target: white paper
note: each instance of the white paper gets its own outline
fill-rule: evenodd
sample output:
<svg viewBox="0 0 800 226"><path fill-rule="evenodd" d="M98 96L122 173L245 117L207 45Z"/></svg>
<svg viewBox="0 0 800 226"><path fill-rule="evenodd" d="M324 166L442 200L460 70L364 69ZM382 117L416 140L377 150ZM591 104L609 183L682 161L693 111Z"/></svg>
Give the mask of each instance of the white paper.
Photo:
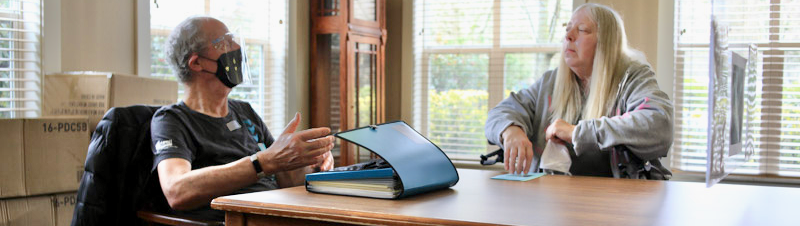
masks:
<svg viewBox="0 0 800 226"><path fill-rule="evenodd" d="M555 171L569 175L570 175L569 170L571 166L571 159L569 154L569 150L564 145L554 142L551 140L547 142L547 143L542 155L541 160L541 164L540 168L546 170Z"/></svg>

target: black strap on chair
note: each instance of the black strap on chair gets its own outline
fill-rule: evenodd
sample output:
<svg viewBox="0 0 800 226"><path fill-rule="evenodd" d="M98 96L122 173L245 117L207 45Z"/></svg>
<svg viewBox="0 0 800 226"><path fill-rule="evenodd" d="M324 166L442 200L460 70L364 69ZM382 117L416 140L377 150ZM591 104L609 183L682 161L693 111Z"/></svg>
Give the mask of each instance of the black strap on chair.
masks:
<svg viewBox="0 0 800 226"><path fill-rule="evenodd" d="M643 179L652 180L668 180L672 177L672 173L658 161L642 160L622 146L621 146L610 149L610 164L613 176L615 178Z"/></svg>
<svg viewBox="0 0 800 226"><path fill-rule="evenodd" d="M485 155L480 155L480 164L483 165L493 165L499 162L504 162L504 150L502 149L498 149L494 151ZM494 156L496 156L496 158L492 159L488 159Z"/></svg>

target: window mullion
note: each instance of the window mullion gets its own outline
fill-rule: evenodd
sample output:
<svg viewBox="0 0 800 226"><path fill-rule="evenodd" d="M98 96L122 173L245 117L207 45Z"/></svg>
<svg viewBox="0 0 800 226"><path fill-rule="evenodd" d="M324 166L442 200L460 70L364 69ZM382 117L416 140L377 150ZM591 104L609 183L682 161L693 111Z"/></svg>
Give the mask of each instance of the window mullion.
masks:
<svg viewBox="0 0 800 226"><path fill-rule="evenodd" d="M488 80L488 106L490 108L499 104L503 97L504 77L504 52L500 51L501 41L501 0L494 0L493 5L493 29L492 36L493 44L491 50L489 51ZM492 146L487 145L486 150L488 152L495 148Z"/></svg>
<svg viewBox="0 0 800 226"><path fill-rule="evenodd" d="M268 44L264 44L261 49L262 59L262 75L259 79L258 87L259 91L258 100L260 109L257 110L261 115L263 121L273 122L272 114L274 116L274 112L267 115L265 109L267 109L267 98L270 98L276 96L275 93L272 93L275 88L271 87L268 90L267 87L272 85L273 82L278 81L277 79L273 79L272 62L271 50L272 46Z"/></svg>
<svg viewBox="0 0 800 226"><path fill-rule="evenodd" d="M778 164L778 158L780 154L780 135L782 103L782 87L783 79L782 72L784 67L782 55L784 51L778 50L767 50L762 53L770 57L764 57L762 87L762 111L761 119L762 123L761 140L761 148L760 157L765 160L761 165L760 169L767 174L775 174L779 171Z"/></svg>
<svg viewBox="0 0 800 226"><path fill-rule="evenodd" d="M419 118L420 116L418 125L421 133L430 136L430 133L428 129L429 125L429 116L428 112L429 104L429 94L430 90L429 77L429 69L428 65L430 61L430 54L423 52L421 59L421 77L419 83L420 84L418 92L420 92L419 101L419 106L415 108L420 111Z"/></svg>
<svg viewBox="0 0 800 226"><path fill-rule="evenodd" d="M764 57L762 83L762 100L773 100L771 101L762 101L762 114L761 119L762 123L761 128L762 142L760 157L765 160L760 166L760 171L767 174L776 175L779 171L780 144L781 126L782 100L784 59L783 58L784 50L768 50L763 52L764 55L770 57ZM769 39L771 43L778 43L780 40L780 0L770 0L770 18Z"/></svg>
<svg viewBox="0 0 800 226"><path fill-rule="evenodd" d="M683 170L682 165L684 165L684 159L682 157L683 151L680 149L684 149L680 143L682 139L681 134L683 122L683 117L676 117L683 113L682 102L678 101L677 102L677 98L682 97L683 93L682 94L683 87L684 75L683 68L677 69L677 67L674 71L675 74L674 89L673 95L676 96L676 100L673 100L676 111L673 124L676 139L674 140L680 144L678 145L673 145L672 155L670 165L671 163L671 168L677 168ZM679 48L677 48L674 60L674 65L684 65L685 52Z"/></svg>

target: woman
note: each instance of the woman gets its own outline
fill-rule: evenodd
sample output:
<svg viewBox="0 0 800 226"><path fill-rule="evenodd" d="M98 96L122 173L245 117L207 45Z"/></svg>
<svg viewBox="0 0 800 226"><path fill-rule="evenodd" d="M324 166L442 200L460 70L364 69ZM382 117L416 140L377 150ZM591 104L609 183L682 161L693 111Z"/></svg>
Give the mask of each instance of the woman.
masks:
<svg viewBox="0 0 800 226"><path fill-rule="evenodd" d="M499 144L504 150L505 169L511 173L529 172L532 162L538 162L547 141L565 144L570 149L571 161L570 173L576 175L613 176L610 164L610 149L619 148L630 150L636 157L659 164L657 158L666 156L672 142L673 118L673 107L667 95L659 89L652 69L639 53L628 49L623 23L619 15L611 7L595 4L584 4L577 8L567 26L562 48L562 59L558 69L546 72L537 82L528 88L512 94L490 111L485 128L485 133L490 143Z"/></svg>

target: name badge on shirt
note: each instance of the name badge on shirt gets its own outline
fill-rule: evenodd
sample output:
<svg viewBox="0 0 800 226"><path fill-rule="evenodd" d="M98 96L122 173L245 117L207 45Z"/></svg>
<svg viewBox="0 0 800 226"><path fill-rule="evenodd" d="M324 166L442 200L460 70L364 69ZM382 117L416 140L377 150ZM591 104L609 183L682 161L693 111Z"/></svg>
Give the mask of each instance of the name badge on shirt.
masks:
<svg viewBox="0 0 800 226"><path fill-rule="evenodd" d="M232 121L226 124L229 130L232 131L236 130L242 127L241 126L237 121Z"/></svg>

